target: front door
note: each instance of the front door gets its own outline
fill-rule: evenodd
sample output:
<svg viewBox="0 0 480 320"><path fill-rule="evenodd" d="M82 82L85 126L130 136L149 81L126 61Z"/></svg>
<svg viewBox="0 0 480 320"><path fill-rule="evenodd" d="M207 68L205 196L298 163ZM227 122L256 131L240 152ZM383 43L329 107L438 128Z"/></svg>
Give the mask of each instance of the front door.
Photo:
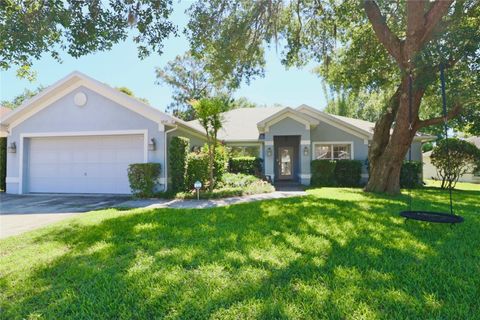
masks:
<svg viewBox="0 0 480 320"><path fill-rule="evenodd" d="M277 168L279 175L278 179L283 180L288 180L293 179L293 172L294 148L292 147L278 147L277 152L277 164L278 168Z"/></svg>

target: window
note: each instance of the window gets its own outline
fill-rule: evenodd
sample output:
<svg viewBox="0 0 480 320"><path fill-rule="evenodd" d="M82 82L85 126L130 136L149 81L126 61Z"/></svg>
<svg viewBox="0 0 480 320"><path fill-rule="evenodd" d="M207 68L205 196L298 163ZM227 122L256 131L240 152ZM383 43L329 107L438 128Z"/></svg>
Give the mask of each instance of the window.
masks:
<svg viewBox="0 0 480 320"><path fill-rule="evenodd" d="M348 159L352 159L351 153L352 145L351 143L346 144L338 143L333 144L329 143L330 144L322 143L314 143L314 159L327 159L331 160Z"/></svg>
<svg viewBox="0 0 480 320"><path fill-rule="evenodd" d="M231 146L231 153L233 157L250 156L255 157L259 157L260 150L260 146Z"/></svg>

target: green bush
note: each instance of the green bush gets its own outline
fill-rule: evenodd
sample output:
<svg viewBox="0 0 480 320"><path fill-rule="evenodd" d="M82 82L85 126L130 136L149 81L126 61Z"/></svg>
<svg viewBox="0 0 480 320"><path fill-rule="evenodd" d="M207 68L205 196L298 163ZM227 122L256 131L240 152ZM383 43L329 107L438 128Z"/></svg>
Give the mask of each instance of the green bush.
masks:
<svg viewBox="0 0 480 320"><path fill-rule="evenodd" d="M0 139L0 190L6 191L6 166L7 146L7 139L3 137L1 138Z"/></svg>
<svg viewBox="0 0 480 320"><path fill-rule="evenodd" d="M274 187L270 184L268 182L257 179L257 180L250 184L244 187L223 187L215 189L211 192L207 191L201 191L199 195L201 199L215 199L220 198L241 196L257 194L265 193L269 193L275 191ZM176 198L183 199L197 199L196 191L191 191L189 192L182 192L176 194Z"/></svg>
<svg viewBox="0 0 480 320"><path fill-rule="evenodd" d="M312 160L311 163L311 186L335 186L335 172L336 162L329 160Z"/></svg>
<svg viewBox="0 0 480 320"><path fill-rule="evenodd" d="M222 176L227 172L228 166L228 152L226 148L222 145L218 143L215 149L214 168L214 176L215 182L217 182L221 181ZM202 147L201 152L208 154L208 145L206 144Z"/></svg>
<svg viewBox="0 0 480 320"><path fill-rule="evenodd" d="M362 162L357 160L337 160L334 172L334 178L337 186L346 187L356 187L360 185L361 176Z"/></svg>
<svg viewBox="0 0 480 320"><path fill-rule="evenodd" d="M209 180L209 174L208 165L209 163L208 154L202 152L196 153L188 153L187 160L187 168L185 178L185 190L192 190L194 184L197 180L201 182L204 188Z"/></svg>
<svg viewBox="0 0 480 320"><path fill-rule="evenodd" d="M128 176L132 193L136 196L144 198L154 196L155 190L156 182L160 175L161 171L161 165L158 163L137 163L133 164L130 164L128 170Z"/></svg>
<svg viewBox="0 0 480 320"><path fill-rule="evenodd" d="M262 159L257 157L244 156L242 157L234 157L229 160L229 171L233 173L240 173L250 175L260 176L262 173Z"/></svg>
<svg viewBox="0 0 480 320"><path fill-rule="evenodd" d="M400 178L400 186L403 188L412 188L419 187L423 185L422 173L423 163L420 161L404 161L401 169Z"/></svg>
<svg viewBox="0 0 480 320"><path fill-rule="evenodd" d="M171 177L171 187L172 191L181 191L185 190L185 179L187 164L187 158L189 151L189 139L182 137L173 137L170 142L169 149L169 174Z"/></svg>
<svg viewBox="0 0 480 320"><path fill-rule="evenodd" d="M248 175L240 173L234 174L236 173L225 173L223 176L221 181L218 186L220 188L227 187L232 188L241 187L245 187L259 180L260 179L252 175Z"/></svg>
<svg viewBox="0 0 480 320"><path fill-rule="evenodd" d="M463 175L469 173L473 173L480 162L480 149L476 147L473 143L455 138L450 138L448 139L444 139L438 142L431 155L431 162L437 169L437 173L441 181L441 188L454 188L459 178Z"/></svg>

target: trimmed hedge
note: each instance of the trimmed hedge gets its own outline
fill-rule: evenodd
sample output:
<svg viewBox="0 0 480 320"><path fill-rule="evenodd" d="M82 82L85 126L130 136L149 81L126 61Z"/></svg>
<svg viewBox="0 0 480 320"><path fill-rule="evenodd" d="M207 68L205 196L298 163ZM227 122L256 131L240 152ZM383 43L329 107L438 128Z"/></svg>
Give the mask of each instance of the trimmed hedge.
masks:
<svg viewBox="0 0 480 320"><path fill-rule="evenodd" d="M311 186L335 186L335 180L334 178L336 162L329 160L312 160L311 163Z"/></svg>
<svg viewBox="0 0 480 320"><path fill-rule="evenodd" d="M7 146L7 138L2 137L1 139L0 137L0 190L6 191L6 166Z"/></svg>
<svg viewBox="0 0 480 320"><path fill-rule="evenodd" d="M158 163L137 163L133 164L130 164L128 170L128 176L132 193L136 196L144 198L149 197L153 197L155 194L155 189L156 183L160 175L161 171L161 165Z"/></svg>
<svg viewBox="0 0 480 320"><path fill-rule="evenodd" d="M197 180L202 182L202 188L207 188L209 181L209 163L208 146L204 145L200 152L192 152L187 157L187 165L185 183L185 190L192 190L194 184ZM221 145L217 145L214 161L214 180L216 184L221 181L223 175L227 172L228 156L225 148Z"/></svg>
<svg viewBox="0 0 480 320"><path fill-rule="evenodd" d="M332 186L355 187L360 185L362 162L358 160L313 160L311 163L311 186Z"/></svg>
<svg viewBox="0 0 480 320"><path fill-rule="evenodd" d="M335 168L335 180L337 186L346 187L355 187L360 185L362 164L361 161L355 160L337 160Z"/></svg>
<svg viewBox="0 0 480 320"><path fill-rule="evenodd" d="M229 171L232 173L240 173L244 174L257 176L261 176L262 172L262 159L257 157L244 156L242 157L233 157L229 159Z"/></svg>
<svg viewBox="0 0 480 320"><path fill-rule="evenodd" d="M423 180L422 175L423 163L420 161L404 161L401 169L400 176L400 184L401 188L413 188L423 186Z"/></svg>
<svg viewBox="0 0 480 320"><path fill-rule="evenodd" d="M189 151L190 139L183 137L173 137L170 142L169 149L169 173L171 177L171 189L176 192L185 190L185 179L187 164L187 158Z"/></svg>
<svg viewBox="0 0 480 320"><path fill-rule="evenodd" d="M185 190L189 190L193 189L193 185L197 180L202 182L204 188L209 179L209 175L208 164L209 163L208 154L201 152L199 153L192 153L188 154L187 159L187 168L185 178Z"/></svg>

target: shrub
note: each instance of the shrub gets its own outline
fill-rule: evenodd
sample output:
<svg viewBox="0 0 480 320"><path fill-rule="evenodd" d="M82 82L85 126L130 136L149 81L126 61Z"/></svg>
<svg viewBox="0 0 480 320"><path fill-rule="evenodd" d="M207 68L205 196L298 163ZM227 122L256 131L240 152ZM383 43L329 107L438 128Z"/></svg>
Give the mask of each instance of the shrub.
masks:
<svg viewBox="0 0 480 320"><path fill-rule="evenodd" d="M229 160L229 171L233 173L239 173L251 175L260 176L262 172L262 159L257 157L244 156L242 157L234 157Z"/></svg>
<svg viewBox="0 0 480 320"><path fill-rule="evenodd" d="M6 166L7 146L7 139L1 136L0 141L0 190L6 190Z"/></svg>
<svg viewBox="0 0 480 320"><path fill-rule="evenodd" d="M158 163L137 163L135 164L130 164L128 170L128 176L132 192L135 196L142 197L151 197L154 195L155 191L156 182L160 175L161 171L161 165Z"/></svg>
<svg viewBox="0 0 480 320"><path fill-rule="evenodd" d="M334 172L334 177L336 185L344 187L355 187L360 185L361 175L362 162L357 160L337 160Z"/></svg>
<svg viewBox="0 0 480 320"><path fill-rule="evenodd" d="M453 138L441 140L434 149L431 155L431 162L437 169L438 175L442 182L441 188L454 188L459 178L464 174L474 172L480 161L480 149L475 146L474 144L467 141Z"/></svg>
<svg viewBox="0 0 480 320"><path fill-rule="evenodd" d="M257 194L274 192L276 190L275 189L271 184L266 181L260 180L258 180L246 186L243 190L243 195L250 195Z"/></svg>
<svg viewBox="0 0 480 320"><path fill-rule="evenodd" d="M199 196L202 199L212 199L230 197L249 195L265 193L269 193L275 191L275 189L272 185L267 182L258 179L245 187L222 187L211 191L200 192ZM195 191L188 192L177 193L176 198L185 199L196 199L197 196Z"/></svg>
<svg viewBox="0 0 480 320"><path fill-rule="evenodd" d="M185 179L187 162L187 158L189 150L189 139L182 137L172 137L169 147L169 172L172 179L171 182L171 186L172 191L181 191L185 190Z"/></svg>
<svg viewBox="0 0 480 320"><path fill-rule="evenodd" d="M208 154L201 152L197 153L189 153L187 157L187 168L185 178L185 190L192 190L194 184L196 180L200 181L204 187L208 183L209 179L209 172L208 165L209 163Z"/></svg>
<svg viewBox="0 0 480 320"><path fill-rule="evenodd" d="M420 161L404 161L401 169L400 176L400 186L403 188L412 188L419 187L423 185L422 173L423 163Z"/></svg>
<svg viewBox="0 0 480 320"><path fill-rule="evenodd" d="M432 142L427 142L422 145L422 152L425 152L423 153L433 150L434 146Z"/></svg>
<svg viewBox="0 0 480 320"><path fill-rule="evenodd" d="M334 178L335 172L336 162L329 160L312 160L311 163L311 174L312 172L311 181L311 186L331 186L335 185L335 176Z"/></svg>
<svg viewBox="0 0 480 320"><path fill-rule="evenodd" d="M214 179L215 183L220 181L224 173L226 173L228 168L228 152L226 148L222 145L218 143L215 149L214 162ZM202 148L202 152L208 155L208 144L205 144Z"/></svg>
<svg viewBox="0 0 480 320"><path fill-rule="evenodd" d="M247 186L259 180L257 177L240 173L234 174L236 173L228 173L224 174L220 183L219 184L219 188L229 187L230 188L234 188L238 187L242 188Z"/></svg>

